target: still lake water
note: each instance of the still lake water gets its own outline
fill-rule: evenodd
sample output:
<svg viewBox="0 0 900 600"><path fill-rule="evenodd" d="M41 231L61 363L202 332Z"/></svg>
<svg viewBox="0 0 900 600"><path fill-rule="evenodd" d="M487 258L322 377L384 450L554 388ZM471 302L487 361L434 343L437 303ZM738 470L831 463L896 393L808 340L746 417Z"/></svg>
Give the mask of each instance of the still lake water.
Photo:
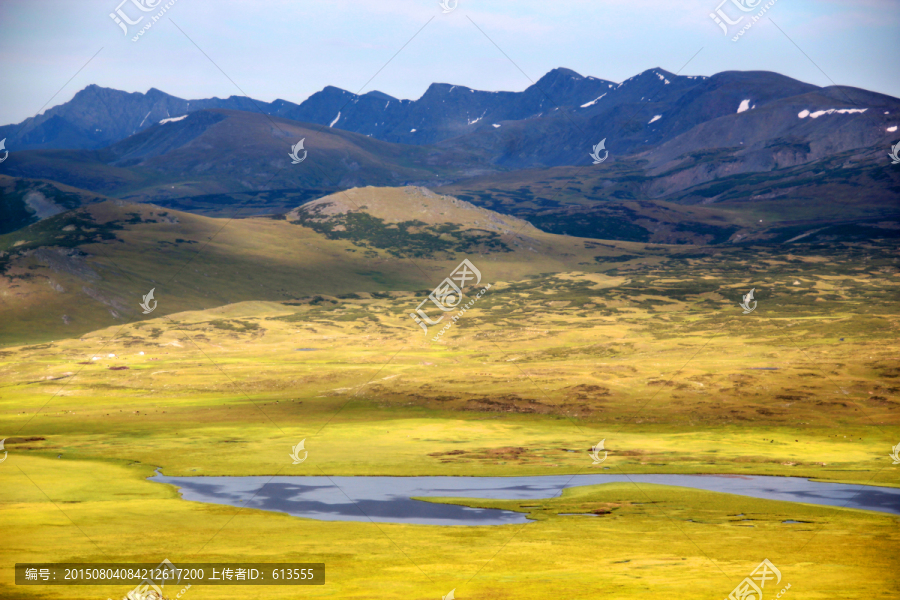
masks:
<svg viewBox="0 0 900 600"><path fill-rule="evenodd" d="M670 485L764 499L789 501L828 506L841 506L900 515L900 489L883 487L817 482L791 477L718 475L599 475L504 477L323 477L319 476L169 477L158 474L149 480L178 486L184 500L239 506L286 513L294 516L320 520L359 521L437 525L502 525L528 522L524 514L505 510L472 508L413 500L412 497L448 497L523 500L538 500L558 496L563 488L618 482ZM642 502L648 498L636 488L634 500Z"/></svg>

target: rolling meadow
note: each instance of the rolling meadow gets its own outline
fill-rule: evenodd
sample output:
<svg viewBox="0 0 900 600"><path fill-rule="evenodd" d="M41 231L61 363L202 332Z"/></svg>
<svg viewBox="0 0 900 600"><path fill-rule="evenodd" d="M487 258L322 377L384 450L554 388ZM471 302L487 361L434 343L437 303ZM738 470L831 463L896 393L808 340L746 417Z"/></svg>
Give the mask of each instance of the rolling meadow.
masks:
<svg viewBox="0 0 900 600"><path fill-rule="evenodd" d="M653 484L617 483L567 489L559 496L535 502L428 498L437 501L528 513L529 524L503 526L438 526L316 521L262 510L186 502L172 486L145 481L157 469L170 476L435 475L494 476L663 473L791 476L890 487L900 485L889 455L898 427L898 278L896 246L889 241L796 246L786 253L766 247L713 248L601 242L535 233L526 241L511 231L498 234L508 252L478 242L465 253L422 251L417 237L401 253L328 235L289 221L251 219L240 222L210 250L199 274L157 291L160 307L206 291L256 297L201 310L163 311L69 337L7 346L0 354L2 429L21 433L7 438L2 491L5 553L18 561L129 562L244 560L326 562L328 586L300 588L252 587L256 598L371 597L429 598L455 587L458 598L723 597L766 556L806 598L834 598L838 581L842 598L888 598L897 572L898 519L891 514L752 498ZM210 219L176 213L178 224L149 218L144 207L127 222L110 218L135 211L104 204L93 213L96 231L109 230L123 248L105 257L113 240L78 245L91 255L83 264L127 283L135 270L152 268L143 239L174 240L160 246L186 252L174 239L201 239ZM229 289L211 273L242 236L260 256L272 244L342 261L347 275L308 295L295 294L290 285L316 286L280 275L276 259L262 285ZM491 287L437 342L422 333L408 314L426 294L421 273L449 272L462 257L471 260ZM3 598L121 598L121 586L46 588L39 593L12 585L12 564L0 567ZM67 289L74 272L35 261L32 253L10 267L26 290L45 295L42 273ZM243 588L193 587L192 598L244 598ZM290 448L304 439L309 460L291 465ZM593 465L588 452L603 439L608 459ZM754 288L757 310L742 315L741 297ZM366 276L365 259L379 264L380 279Z"/></svg>

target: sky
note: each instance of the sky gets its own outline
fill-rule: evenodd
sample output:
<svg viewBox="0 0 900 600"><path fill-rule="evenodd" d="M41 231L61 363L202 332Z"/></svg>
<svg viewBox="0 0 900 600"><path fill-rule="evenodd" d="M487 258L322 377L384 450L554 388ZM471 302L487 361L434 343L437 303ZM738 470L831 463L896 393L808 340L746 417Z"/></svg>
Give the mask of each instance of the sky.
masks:
<svg viewBox="0 0 900 600"><path fill-rule="evenodd" d="M486 90L522 91L554 67L566 67L583 74L619 82L655 66L684 75L709 75L728 70L768 70L823 87L836 82L900 97L900 0L723 0L530 0L448 0L449 13L433 0L0 0L0 124L16 123L66 101L90 83L136 93L155 88L185 99L246 95L268 102L279 98L298 103L328 84L362 94L375 89L400 98L417 99L433 81ZM144 20L123 30L110 16L118 9L130 21ZM710 16L717 11L733 23L726 34ZM165 13L134 42L135 34L163 9ZM738 29L753 23L737 41L731 41Z"/></svg>

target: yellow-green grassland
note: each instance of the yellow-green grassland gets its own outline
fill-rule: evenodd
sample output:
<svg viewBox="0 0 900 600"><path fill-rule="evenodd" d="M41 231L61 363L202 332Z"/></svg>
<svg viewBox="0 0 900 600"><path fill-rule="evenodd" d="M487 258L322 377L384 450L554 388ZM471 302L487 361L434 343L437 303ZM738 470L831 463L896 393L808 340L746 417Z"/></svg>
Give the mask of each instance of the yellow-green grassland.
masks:
<svg viewBox="0 0 900 600"><path fill-rule="evenodd" d="M723 598L766 557L780 568L788 599L895 598L900 585L898 516L889 513L759 499L662 485L616 483L567 489L560 497L527 502L474 499L427 500L527 512L525 525L463 527L310 520L273 512L184 501L175 487L146 481L157 468L169 476L317 475L476 476L667 473L787 476L900 488L900 469L888 455L900 439L900 277L896 244L883 241L768 247L681 247L565 238L528 230L528 241L502 232L503 251L478 243L469 251L394 251L289 220L235 220L167 290L163 274L155 277L160 310L144 316L136 307L159 260L174 269L213 236L220 221L191 215L151 222L151 209L102 204L92 207L95 226L124 241L81 240L98 278L92 289L129 299L131 311L71 305L40 279L42 273L73 290L78 269L56 271L26 255L9 266L2 293L8 316L29 293L28 319L2 326L7 342L0 350L0 425L8 457L0 466L0 597L5 600L120 599L130 588L121 585L28 587L13 585L16 562L325 562L326 586L192 587L183 597L189 600L332 598L436 599L453 589L460 600ZM464 258L471 260L490 289L435 342L408 314ZM68 335L60 317L43 317L38 300L46 308L83 316ZM302 439L310 455L302 464L292 465L289 452ZM604 439L608 460L593 465L587 451ZM745 315L738 303L753 288L758 306ZM6 249L27 238L18 232L0 238Z"/></svg>

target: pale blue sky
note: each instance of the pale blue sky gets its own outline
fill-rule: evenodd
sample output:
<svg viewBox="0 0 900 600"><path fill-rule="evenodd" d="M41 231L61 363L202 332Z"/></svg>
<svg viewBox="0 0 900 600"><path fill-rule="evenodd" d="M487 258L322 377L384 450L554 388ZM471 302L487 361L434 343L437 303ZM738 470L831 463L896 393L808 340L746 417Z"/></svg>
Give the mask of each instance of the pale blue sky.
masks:
<svg viewBox="0 0 900 600"><path fill-rule="evenodd" d="M109 16L121 0L3 0L0 4L0 125L19 121L35 114L62 87L47 107L62 103L90 83L140 93L154 87L183 98L240 95L237 85L251 97L269 101L279 98L299 102L328 84L353 91L377 89L400 98L418 98L432 82L452 83L487 90L522 90L553 67L564 66L582 73L619 82L647 68L661 67L675 73L703 47L681 74L709 75L726 70L771 70L818 85L848 84L900 97L900 0L780 0L736 43L709 18L721 0L458 0L457 9L443 15L437 0L176 0L165 16L136 42L123 32ZM127 0L121 9L132 19L159 11L167 0L150 13L141 13L131 1L155 3L159 0ZM728 0L721 8L732 20L743 14ZM473 24L477 24L525 73L521 73ZM178 25L223 70L227 77L174 25ZM418 35L389 63L390 58L421 29ZM768 17L796 42L798 49L770 21ZM76 75L85 63L102 48L101 52Z"/></svg>

